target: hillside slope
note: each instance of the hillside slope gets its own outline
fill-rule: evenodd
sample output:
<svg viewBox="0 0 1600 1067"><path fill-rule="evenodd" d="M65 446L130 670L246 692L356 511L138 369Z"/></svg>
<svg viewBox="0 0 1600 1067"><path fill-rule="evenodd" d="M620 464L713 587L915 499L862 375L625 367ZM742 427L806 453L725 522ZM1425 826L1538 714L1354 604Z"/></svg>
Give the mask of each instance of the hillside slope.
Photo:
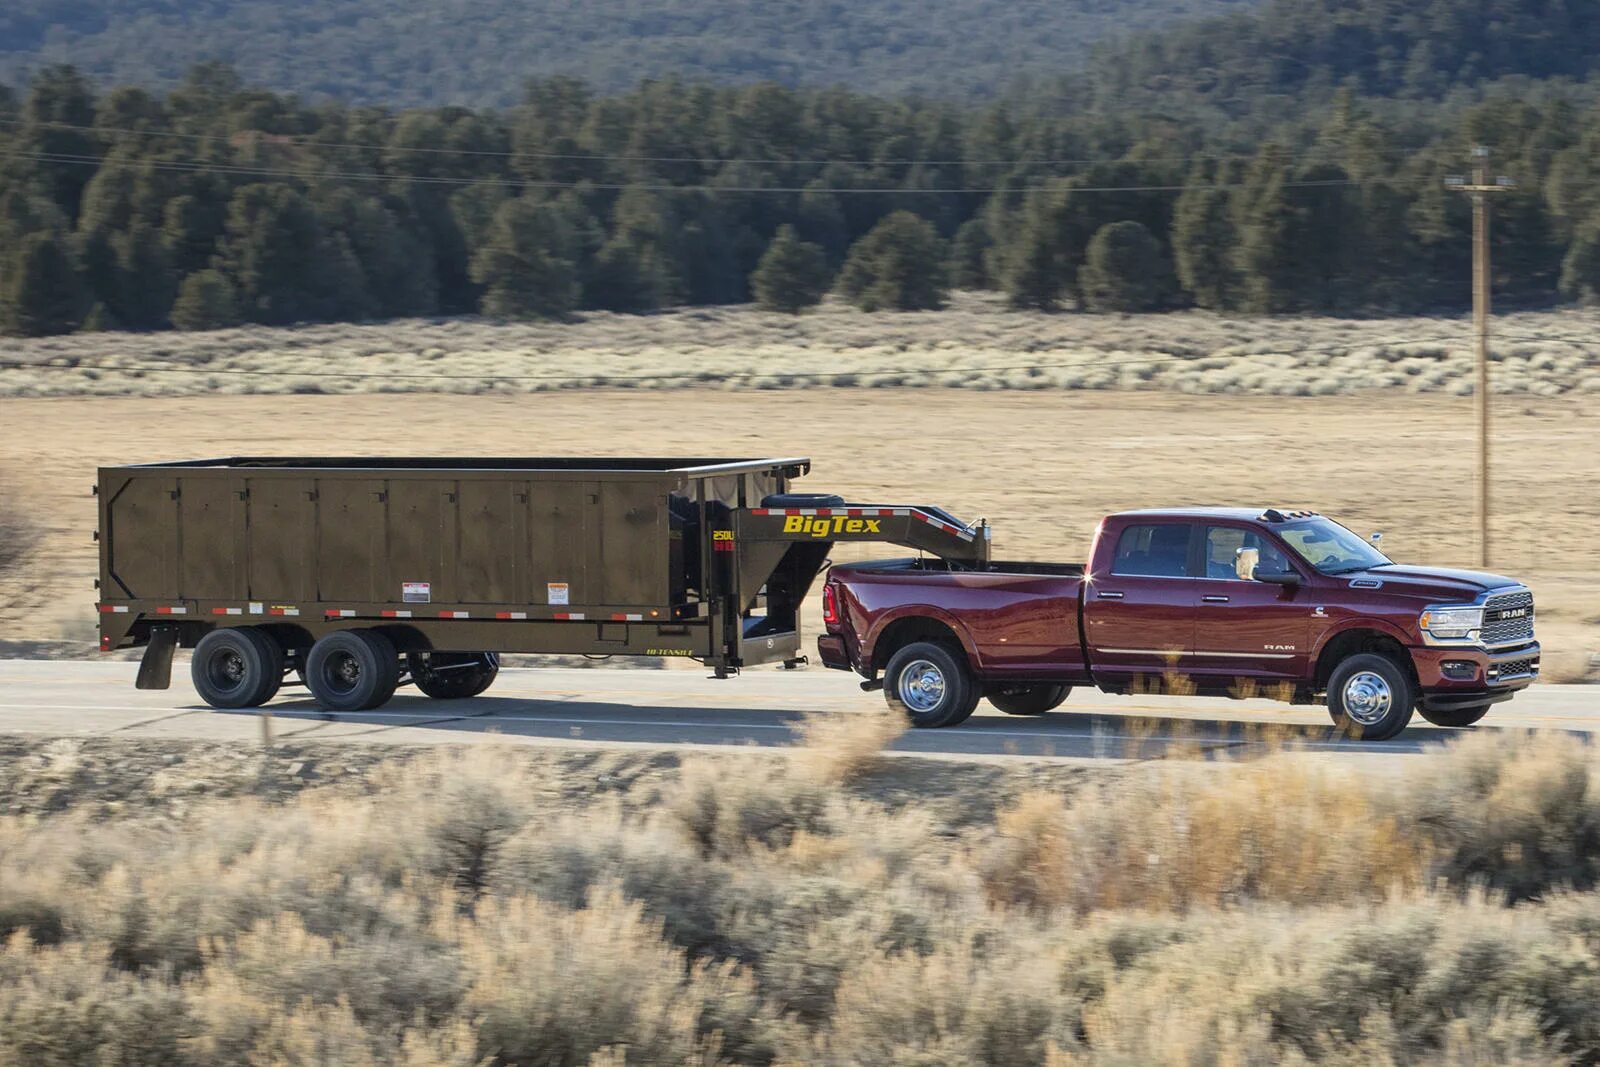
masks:
<svg viewBox="0 0 1600 1067"><path fill-rule="evenodd" d="M1257 5L1258 0L946 0L921 5L907 0L772 0L754 5L685 0L643 5L636 0L392 0L14 0L0 7L0 83L18 84L43 63L70 62L100 80L122 84L170 84L195 62L220 59L235 66L247 81L275 89L377 103L497 105L512 102L528 76L576 75L603 90L631 87L641 78L671 74L697 80L730 81L774 80L793 85L841 84L872 91L983 95L1013 82L1019 74L1049 75L1080 62L1090 45L1115 34Z"/></svg>

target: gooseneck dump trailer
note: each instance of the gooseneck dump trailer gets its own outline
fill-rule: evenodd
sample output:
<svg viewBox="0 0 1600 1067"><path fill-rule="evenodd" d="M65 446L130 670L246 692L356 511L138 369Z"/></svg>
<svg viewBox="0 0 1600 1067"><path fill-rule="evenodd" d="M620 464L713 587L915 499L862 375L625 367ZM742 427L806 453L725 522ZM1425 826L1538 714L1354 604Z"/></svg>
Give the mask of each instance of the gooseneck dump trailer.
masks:
<svg viewBox="0 0 1600 1067"><path fill-rule="evenodd" d="M232 458L102 468L98 473L101 649L146 648L137 685L166 689L175 647L194 647L192 673L199 695L216 707L249 707L271 699L286 680L306 683L321 705L340 711L380 706L406 681L437 698L475 695L492 682L501 653L694 657L723 678L755 663L800 663L800 606L835 542L870 541L900 544L964 566L987 566L990 531L927 505L853 504L833 495L791 493L792 483L811 469L806 458L750 459L660 458Z"/></svg>

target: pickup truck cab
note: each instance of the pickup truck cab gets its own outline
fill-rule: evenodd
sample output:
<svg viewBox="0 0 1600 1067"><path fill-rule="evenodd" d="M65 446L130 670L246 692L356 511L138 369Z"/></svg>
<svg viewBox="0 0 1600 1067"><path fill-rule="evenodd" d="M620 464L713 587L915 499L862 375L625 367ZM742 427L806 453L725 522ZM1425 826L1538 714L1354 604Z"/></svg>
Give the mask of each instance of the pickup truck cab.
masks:
<svg viewBox="0 0 1600 1067"><path fill-rule="evenodd" d="M1041 714L1062 703L1074 686L1093 685L1106 692L1278 698L1293 703L1325 702L1334 721L1352 738L1381 741L1403 730L1416 710L1437 726L1466 727L1537 679L1540 662L1531 591L1512 578L1487 573L1396 564L1352 531L1314 512L1270 509L1182 508L1119 513L1101 521L1087 563L967 563L945 560L903 559L835 566L825 582L820 658L827 667L854 670L920 727L953 726L967 719L983 697L1007 714Z"/></svg>

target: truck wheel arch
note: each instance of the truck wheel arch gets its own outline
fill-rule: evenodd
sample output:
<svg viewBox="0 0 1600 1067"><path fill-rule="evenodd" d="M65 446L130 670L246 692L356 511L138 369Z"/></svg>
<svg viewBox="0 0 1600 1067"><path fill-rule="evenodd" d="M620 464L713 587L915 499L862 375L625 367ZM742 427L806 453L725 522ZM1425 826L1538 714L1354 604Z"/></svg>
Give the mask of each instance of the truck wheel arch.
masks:
<svg viewBox="0 0 1600 1067"><path fill-rule="evenodd" d="M1377 620L1357 620L1326 637L1317 652L1315 661L1314 682L1318 689L1324 688L1337 664L1351 655L1367 652L1383 655L1396 661L1411 675L1414 685L1416 681L1415 668L1402 635L1392 627Z"/></svg>
<svg viewBox="0 0 1600 1067"><path fill-rule="evenodd" d="M866 658L874 675L882 671L895 651L909 643L920 640L930 640L954 644L960 647L970 664L975 668L980 664L976 648L965 628L943 611L925 606L907 609L881 621L866 643Z"/></svg>

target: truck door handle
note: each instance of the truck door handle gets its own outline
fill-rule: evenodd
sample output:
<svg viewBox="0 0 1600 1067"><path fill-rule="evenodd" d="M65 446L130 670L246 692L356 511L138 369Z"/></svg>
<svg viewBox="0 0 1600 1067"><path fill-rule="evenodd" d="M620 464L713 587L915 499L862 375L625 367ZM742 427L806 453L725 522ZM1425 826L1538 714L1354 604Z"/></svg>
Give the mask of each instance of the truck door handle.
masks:
<svg viewBox="0 0 1600 1067"><path fill-rule="evenodd" d="M1124 599L1124 593L1119 591L1102 591L1097 594L1098 599Z"/></svg>
<svg viewBox="0 0 1600 1067"><path fill-rule="evenodd" d="M1229 597L1225 595L1207 595L1202 597L1203 602L1216 603L1224 603L1229 601Z"/></svg>

